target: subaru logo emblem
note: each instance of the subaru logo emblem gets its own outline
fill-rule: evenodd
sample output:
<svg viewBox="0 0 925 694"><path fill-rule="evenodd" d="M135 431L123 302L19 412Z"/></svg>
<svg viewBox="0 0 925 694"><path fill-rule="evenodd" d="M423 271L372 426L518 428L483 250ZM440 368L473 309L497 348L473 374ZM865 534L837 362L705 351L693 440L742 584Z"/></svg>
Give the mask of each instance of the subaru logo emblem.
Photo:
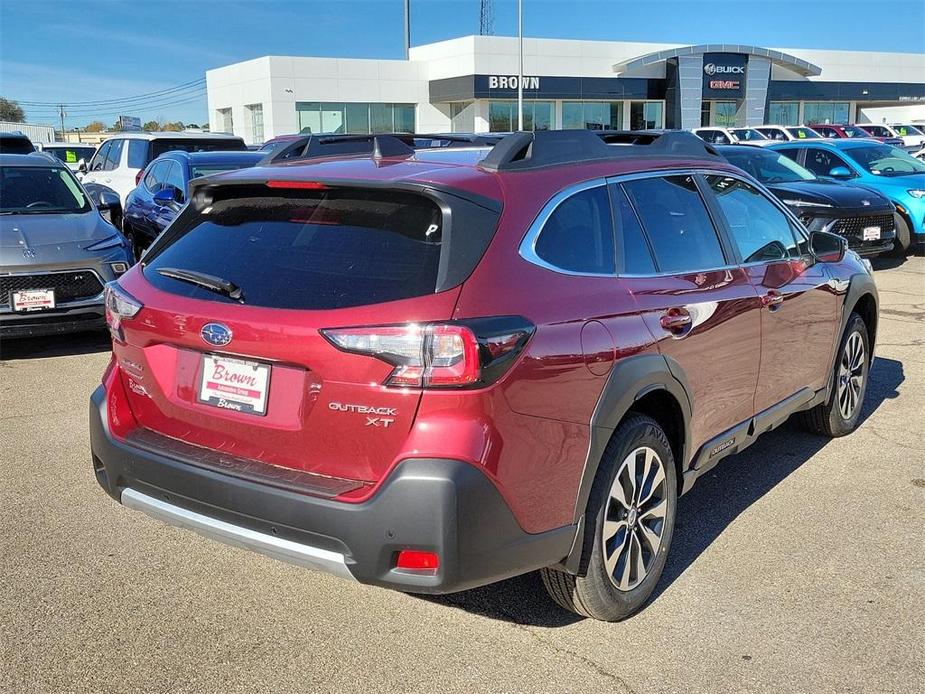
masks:
<svg viewBox="0 0 925 694"><path fill-rule="evenodd" d="M232 338L232 331L227 327L219 323L209 323L202 327L200 333L203 340L207 343L214 346L223 346L229 344Z"/></svg>
<svg viewBox="0 0 925 694"><path fill-rule="evenodd" d="M29 247L22 248L22 254L24 258L29 259L34 259L36 256L35 250Z"/></svg>

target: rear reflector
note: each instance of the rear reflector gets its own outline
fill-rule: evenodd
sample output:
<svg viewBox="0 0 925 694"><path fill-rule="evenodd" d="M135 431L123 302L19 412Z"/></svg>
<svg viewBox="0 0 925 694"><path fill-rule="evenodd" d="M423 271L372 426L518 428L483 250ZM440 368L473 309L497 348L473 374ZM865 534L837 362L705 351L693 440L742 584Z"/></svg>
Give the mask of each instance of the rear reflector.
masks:
<svg viewBox="0 0 925 694"><path fill-rule="evenodd" d="M395 569L416 571L427 570L436 571L439 567L439 557L436 553L424 551L410 550L403 550L398 553Z"/></svg>
<svg viewBox="0 0 925 694"><path fill-rule="evenodd" d="M268 188L289 189L322 190L328 189L328 186L322 183L313 181L293 181L271 180L266 183Z"/></svg>

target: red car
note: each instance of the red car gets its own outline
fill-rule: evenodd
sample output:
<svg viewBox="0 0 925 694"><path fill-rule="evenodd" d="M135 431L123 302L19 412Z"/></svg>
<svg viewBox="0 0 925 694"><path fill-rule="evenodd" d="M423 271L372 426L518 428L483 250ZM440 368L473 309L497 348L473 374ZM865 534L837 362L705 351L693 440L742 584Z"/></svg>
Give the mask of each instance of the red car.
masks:
<svg viewBox="0 0 925 694"><path fill-rule="evenodd" d="M850 125L812 124L810 127L824 137L837 139L846 138L863 138L875 140L896 146L902 146L903 143L901 138L874 135L868 126Z"/></svg>
<svg viewBox="0 0 925 694"><path fill-rule="evenodd" d="M194 182L189 204L134 268L107 289L108 322L113 338L113 358L91 400L92 461L99 484L123 505L229 543L360 582L416 593L461 591L539 568L556 602L582 615L617 621L640 609L659 580L672 539L678 499L703 473L796 413L818 434L839 437L855 429L861 413L877 329L877 292L869 269L835 234L806 232L795 217L759 184L690 133L546 132L512 134L474 158L472 150L414 151L385 136L370 137L377 156L356 155L245 169Z"/></svg>

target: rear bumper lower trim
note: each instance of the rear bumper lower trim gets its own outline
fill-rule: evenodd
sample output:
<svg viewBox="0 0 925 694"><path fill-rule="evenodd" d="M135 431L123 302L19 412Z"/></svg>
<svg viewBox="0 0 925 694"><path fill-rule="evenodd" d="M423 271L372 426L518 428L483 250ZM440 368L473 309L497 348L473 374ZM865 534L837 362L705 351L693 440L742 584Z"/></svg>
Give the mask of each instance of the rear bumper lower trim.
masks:
<svg viewBox="0 0 925 694"><path fill-rule="evenodd" d="M350 572L343 554L287 540L212 518L157 499L130 488L122 490L121 502L124 506L140 511L156 519L177 527L192 530L208 538L230 545L257 552L278 560L310 569L326 572L351 581L356 580Z"/></svg>

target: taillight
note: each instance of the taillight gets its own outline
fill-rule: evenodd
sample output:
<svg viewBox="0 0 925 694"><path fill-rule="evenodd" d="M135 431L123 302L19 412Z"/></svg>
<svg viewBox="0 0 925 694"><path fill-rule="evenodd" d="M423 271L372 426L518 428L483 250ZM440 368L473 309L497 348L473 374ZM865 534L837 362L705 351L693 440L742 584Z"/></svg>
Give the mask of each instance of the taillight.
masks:
<svg viewBox="0 0 925 694"><path fill-rule="evenodd" d="M137 187L140 184L142 177L144 173L144 169L142 169L137 172L135 179L135 183Z"/></svg>
<svg viewBox="0 0 925 694"><path fill-rule="evenodd" d="M448 388L480 387L496 381L522 350L534 329L533 325L519 317L504 317L435 324L411 324L396 326L379 326L321 330L324 337L342 351L374 357L391 364L395 367L383 383L387 386L399 387Z"/></svg>
<svg viewBox="0 0 925 694"><path fill-rule="evenodd" d="M104 300L106 323L114 340L124 343L124 335L121 325L123 320L133 318L144 307L141 303L129 294L116 282L108 282L104 288Z"/></svg>

